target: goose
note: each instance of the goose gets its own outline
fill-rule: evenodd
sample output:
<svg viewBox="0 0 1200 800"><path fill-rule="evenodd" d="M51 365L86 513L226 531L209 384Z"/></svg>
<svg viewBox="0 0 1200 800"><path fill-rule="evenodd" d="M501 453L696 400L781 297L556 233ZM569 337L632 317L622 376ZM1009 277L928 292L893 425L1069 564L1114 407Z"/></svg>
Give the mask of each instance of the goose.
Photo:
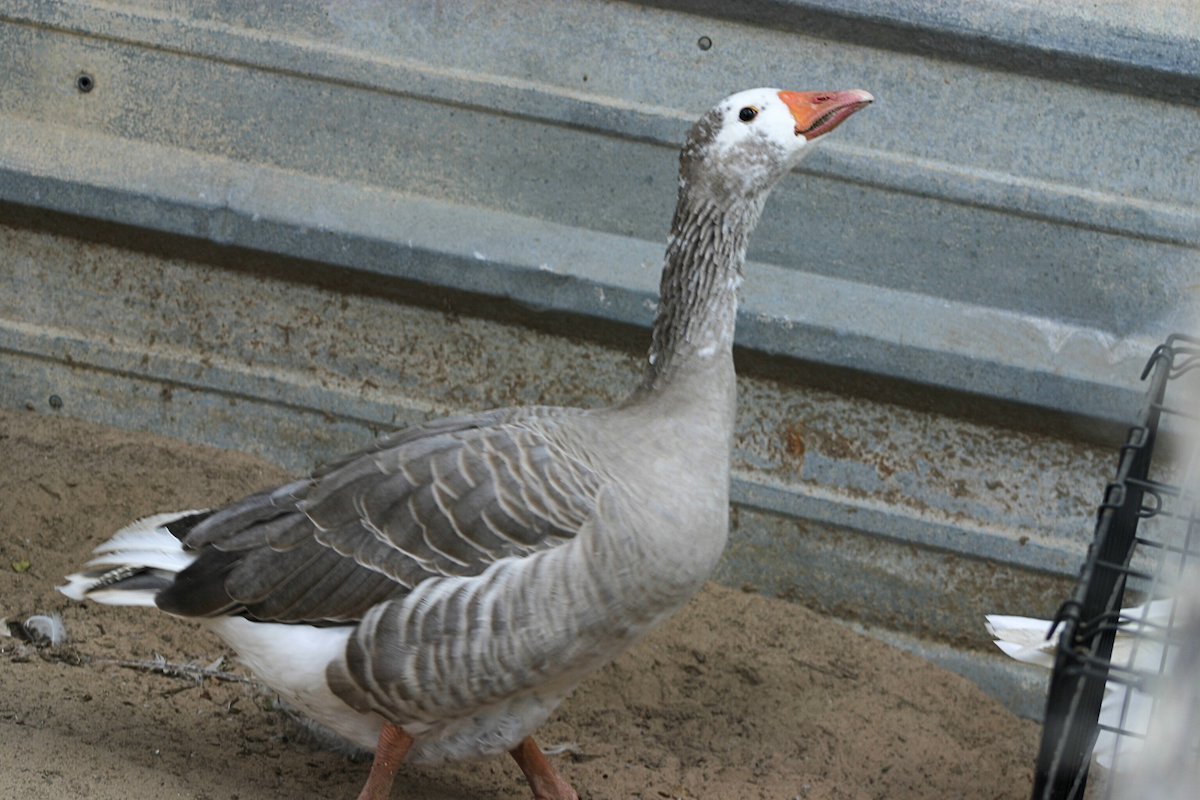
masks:
<svg viewBox="0 0 1200 800"><path fill-rule="evenodd" d="M658 306L644 378L625 401L608 408L516 407L442 419L384 435L363 450L325 463L306 478L251 495L222 508L154 515L118 531L59 591L76 600L155 607L168 614L198 620L224 640L268 687L322 725L376 754L360 800L386 799L400 763L437 764L512 754L538 800L578 800L575 791L552 767L531 735L580 681L627 649L696 594L718 561L727 539L730 460L736 401L732 351L737 299L747 244L771 189L821 137L874 100L867 91L799 92L762 88L732 94L703 115L690 130L681 152L678 199L666 248Z"/></svg>

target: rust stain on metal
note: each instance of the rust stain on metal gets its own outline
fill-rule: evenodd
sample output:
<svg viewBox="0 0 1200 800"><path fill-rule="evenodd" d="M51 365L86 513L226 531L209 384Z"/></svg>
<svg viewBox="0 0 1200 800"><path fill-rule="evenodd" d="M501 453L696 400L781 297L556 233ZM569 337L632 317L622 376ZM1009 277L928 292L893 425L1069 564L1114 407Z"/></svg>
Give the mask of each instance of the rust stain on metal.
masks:
<svg viewBox="0 0 1200 800"><path fill-rule="evenodd" d="M803 433L803 425L798 423L784 427L782 434L785 447L785 449L789 454L799 459L803 459L806 449L806 444Z"/></svg>

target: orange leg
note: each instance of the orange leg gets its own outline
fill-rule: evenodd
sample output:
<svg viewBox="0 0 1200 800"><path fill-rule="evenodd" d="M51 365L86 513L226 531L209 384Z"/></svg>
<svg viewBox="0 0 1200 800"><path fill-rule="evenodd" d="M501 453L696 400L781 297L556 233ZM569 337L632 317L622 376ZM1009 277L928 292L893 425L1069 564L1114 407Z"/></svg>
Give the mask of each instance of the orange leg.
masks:
<svg viewBox="0 0 1200 800"><path fill-rule="evenodd" d="M527 737L510 753L525 775L533 791L535 800L578 800L578 796L569 783L556 772L538 746L531 737Z"/></svg>
<svg viewBox="0 0 1200 800"><path fill-rule="evenodd" d="M375 754L371 772L358 800L387 800L398 768L414 741L404 730L389 723L385 723L382 728Z"/></svg>

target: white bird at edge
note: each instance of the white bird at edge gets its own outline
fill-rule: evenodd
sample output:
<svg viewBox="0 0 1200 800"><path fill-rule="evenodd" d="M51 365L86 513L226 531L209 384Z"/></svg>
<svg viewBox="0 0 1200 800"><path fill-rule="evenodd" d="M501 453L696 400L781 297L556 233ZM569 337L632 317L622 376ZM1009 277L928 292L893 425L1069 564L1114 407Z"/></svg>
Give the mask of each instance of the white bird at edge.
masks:
<svg viewBox="0 0 1200 800"><path fill-rule="evenodd" d="M575 791L550 765L531 735L585 676L607 663L684 604L703 584L723 550L727 536L730 457L736 400L732 349L737 297L748 240L771 189L820 138L874 99L863 90L807 93L757 88L727 97L697 120L680 155L680 189L665 258L648 368L640 385L620 405L597 410L523 406L440 420L385 435L363 451L332 460L305 479L263 491L219 509L156 515L122 529L60 590L72 599L147 606L199 621L226 641L261 680L304 713L376 755L360 800L386 799L399 764L465 761L511 752L539 800L578 800Z"/></svg>
<svg viewBox="0 0 1200 800"><path fill-rule="evenodd" d="M1100 729L1093 751L1097 762L1109 770L1123 756L1140 752L1142 740L1148 732L1155 703L1153 696L1119 681L1110 680L1106 684L1098 721L1100 725L1127 732L1121 736L1111 730ZM1120 610L1120 628L1114 638L1110 661L1113 667L1157 674L1169 669L1171 658L1164 659L1164 644L1159 640L1138 636L1139 622L1157 629L1165 628L1175 611L1175 599L1167 598ZM1057 655L1058 638L1052 621L1018 616L986 615L986 627L999 649L1018 661L1052 669Z"/></svg>

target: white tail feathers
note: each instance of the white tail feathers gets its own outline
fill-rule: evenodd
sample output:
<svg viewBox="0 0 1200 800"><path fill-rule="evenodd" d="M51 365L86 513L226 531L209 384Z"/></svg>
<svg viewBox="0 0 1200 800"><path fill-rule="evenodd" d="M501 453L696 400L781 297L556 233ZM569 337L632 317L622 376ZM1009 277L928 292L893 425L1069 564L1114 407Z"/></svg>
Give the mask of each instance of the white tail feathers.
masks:
<svg viewBox="0 0 1200 800"><path fill-rule="evenodd" d="M154 515L128 525L93 551L100 555L87 563L83 571L67 576L67 583L56 588L70 599L81 600L88 599L111 605L155 606L154 596L173 579L174 575L191 564L196 556L185 551L180 542L165 526L175 520L202 512L194 510Z"/></svg>

